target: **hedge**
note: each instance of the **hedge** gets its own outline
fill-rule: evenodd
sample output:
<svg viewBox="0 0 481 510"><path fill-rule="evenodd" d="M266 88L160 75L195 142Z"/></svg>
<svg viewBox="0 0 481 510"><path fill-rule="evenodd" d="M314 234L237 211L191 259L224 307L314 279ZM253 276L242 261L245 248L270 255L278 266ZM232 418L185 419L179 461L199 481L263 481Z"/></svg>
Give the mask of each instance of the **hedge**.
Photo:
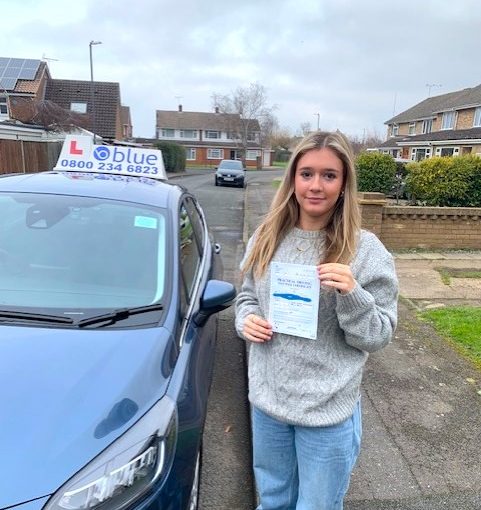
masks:
<svg viewBox="0 0 481 510"><path fill-rule="evenodd" d="M481 207L481 158L476 156L469 155L454 157L435 157L407 164L408 174L406 180L408 190L417 201L430 206L467 207Z"/></svg>
<svg viewBox="0 0 481 510"><path fill-rule="evenodd" d="M379 192L388 194L395 185L396 179L395 180L397 166L391 155L375 152L362 152L356 159L356 163L358 182L358 190L362 192Z"/></svg>
<svg viewBox="0 0 481 510"><path fill-rule="evenodd" d="M177 143L164 141L154 142L154 146L162 151L163 158L166 172L180 172L185 171L186 165L186 155L185 148Z"/></svg>

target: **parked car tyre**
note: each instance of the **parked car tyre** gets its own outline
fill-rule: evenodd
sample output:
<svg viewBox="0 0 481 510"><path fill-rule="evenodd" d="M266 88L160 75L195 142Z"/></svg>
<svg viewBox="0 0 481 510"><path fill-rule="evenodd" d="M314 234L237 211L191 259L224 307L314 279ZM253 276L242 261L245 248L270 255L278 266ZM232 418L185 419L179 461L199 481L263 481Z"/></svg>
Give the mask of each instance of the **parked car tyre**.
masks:
<svg viewBox="0 0 481 510"><path fill-rule="evenodd" d="M215 186L219 186L218 180L216 176L215 179Z"/></svg>

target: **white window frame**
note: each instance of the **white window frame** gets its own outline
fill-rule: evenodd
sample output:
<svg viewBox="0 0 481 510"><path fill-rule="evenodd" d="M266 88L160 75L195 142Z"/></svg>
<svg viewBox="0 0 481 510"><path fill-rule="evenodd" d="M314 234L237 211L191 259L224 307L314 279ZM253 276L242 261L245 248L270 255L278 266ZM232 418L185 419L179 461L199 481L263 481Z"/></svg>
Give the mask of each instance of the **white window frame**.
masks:
<svg viewBox="0 0 481 510"><path fill-rule="evenodd" d="M478 107L475 109L473 123L473 127L481 127L481 107Z"/></svg>
<svg viewBox="0 0 481 510"><path fill-rule="evenodd" d="M221 137L221 133L220 131L212 130L205 130L205 138L208 139L220 139Z"/></svg>
<svg viewBox="0 0 481 510"><path fill-rule="evenodd" d="M208 148L207 151L207 159L224 159L224 149L216 148Z"/></svg>
<svg viewBox="0 0 481 510"><path fill-rule="evenodd" d="M398 136L399 132L399 126L397 124L393 124L391 127L391 136Z"/></svg>
<svg viewBox="0 0 481 510"><path fill-rule="evenodd" d="M181 138L195 139L198 137L197 130L191 129L184 129L179 131L179 134Z"/></svg>
<svg viewBox="0 0 481 510"><path fill-rule="evenodd" d="M186 160L189 161L195 161L196 159L196 148L186 148Z"/></svg>
<svg viewBox="0 0 481 510"><path fill-rule="evenodd" d="M228 133L227 131L227 139L232 140L239 140L240 138L240 134L237 132L233 131L229 131Z"/></svg>
<svg viewBox="0 0 481 510"><path fill-rule="evenodd" d="M409 128L408 134L411 135L415 135L416 133L415 128L416 130L416 124L417 123L413 122L409 124Z"/></svg>
<svg viewBox="0 0 481 510"><path fill-rule="evenodd" d="M455 125L456 117L456 112L454 111L449 111L447 112L443 112L442 117L441 131L442 130L447 130L454 129Z"/></svg>
<svg viewBox="0 0 481 510"><path fill-rule="evenodd" d="M431 156L431 148L429 147L421 147L417 148L413 148L413 154L411 159L415 160L416 161L420 161L423 159L429 159ZM420 154L422 150L423 154L423 158L422 159L418 159L418 151Z"/></svg>
<svg viewBox="0 0 481 510"><path fill-rule="evenodd" d="M174 138L175 136L175 129L171 128L162 128L159 130L162 138ZM170 134L171 133L173 134Z"/></svg>
<svg viewBox="0 0 481 510"><path fill-rule="evenodd" d="M4 117L8 117L9 116L8 101L6 96L0 96L0 116Z"/></svg>
<svg viewBox="0 0 481 510"><path fill-rule="evenodd" d="M423 122L422 132L423 134L427 134L432 132L433 119L425 119Z"/></svg>
<svg viewBox="0 0 481 510"><path fill-rule="evenodd" d="M78 101L76 102L71 102L70 105L70 110L77 113L83 114L87 113L87 102Z"/></svg>
<svg viewBox="0 0 481 510"><path fill-rule="evenodd" d="M259 150L246 150L246 157L245 159L250 161L254 161L259 157L261 156L261 151Z"/></svg>
<svg viewBox="0 0 481 510"><path fill-rule="evenodd" d="M456 148L452 147L440 147L439 150L439 155L442 157L447 157L454 156L456 151ZM443 151L452 151L452 153L447 155L446 154L442 155ZM459 152L459 148L458 151L456 152Z"/></svg>

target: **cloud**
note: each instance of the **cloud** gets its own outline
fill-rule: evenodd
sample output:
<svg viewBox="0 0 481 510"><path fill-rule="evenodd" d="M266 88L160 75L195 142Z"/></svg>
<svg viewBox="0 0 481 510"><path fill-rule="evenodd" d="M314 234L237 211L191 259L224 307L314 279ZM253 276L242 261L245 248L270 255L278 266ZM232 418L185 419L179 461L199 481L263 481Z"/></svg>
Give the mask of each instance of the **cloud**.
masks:
<svg viewBox="0 0 481 510"><path fill-rule="evenodd" d="M227 94L241 86L257 81L266 86L270 102L277 105L278 122L295 132L304 121L316 126L319 112L321 128L342 130L359 136L366 130L384 134L383 121L427 97L430 83L443 86L430 88L433 95L476 85L480 82L476 62L481 14L476 0L461 0L457 2L373 0L246 0L239 2L220 0L176 0L144 0L135 4L122 0L79 0L75 3L55 0L12 2L0 0L3 18L10 21L3 25L0 41L4 56L31 58L51 57L59 60L49 62L53 78L90 79L89 40L101 40L103 44L93 48L94 77L99 80L120 82L123 103L130 106L136 136L154 136L155 109L175 109L180 101L188 111L210 111L212 93Z"/></svg>

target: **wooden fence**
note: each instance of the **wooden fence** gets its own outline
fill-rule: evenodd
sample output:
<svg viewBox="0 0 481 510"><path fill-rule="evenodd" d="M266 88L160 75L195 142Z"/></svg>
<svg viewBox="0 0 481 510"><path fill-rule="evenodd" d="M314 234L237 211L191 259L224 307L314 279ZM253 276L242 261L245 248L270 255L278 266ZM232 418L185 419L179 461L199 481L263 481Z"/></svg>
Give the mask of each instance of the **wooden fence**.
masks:
<svg viewBox="0 0 481 510"><path fill-rule="evenodd" d="M53 169L60 154L62 142L43 142L16 140L6 140L0 139L0 174L13 173L28 173L49 170Z"/></svg>

